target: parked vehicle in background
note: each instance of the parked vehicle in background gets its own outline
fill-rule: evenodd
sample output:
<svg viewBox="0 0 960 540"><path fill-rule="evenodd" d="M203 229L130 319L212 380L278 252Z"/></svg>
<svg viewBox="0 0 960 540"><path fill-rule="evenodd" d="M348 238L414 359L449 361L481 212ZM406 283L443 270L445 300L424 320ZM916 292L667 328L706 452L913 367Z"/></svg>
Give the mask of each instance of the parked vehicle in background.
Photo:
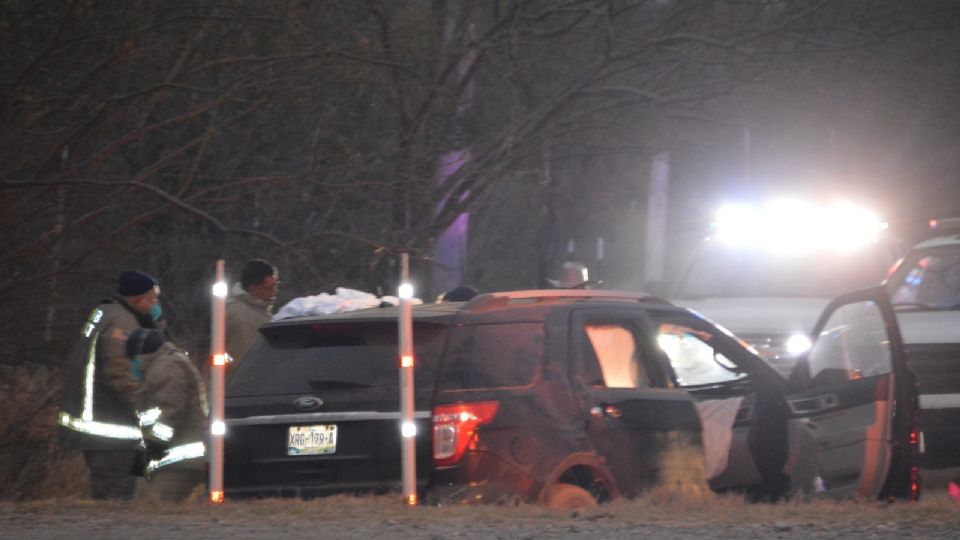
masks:
<svg viewBox="0 0 960 540"><path fill-rule="evenodd" d="M434 504L523 501L563 508L583 506L682 484L719 490L742 489L764 499L799 489L836 496L915 497L919 494L914 457L914 385L905 366L892 310L881 288L845 297L829 306L818 326L823 332L789 384L746 345L720 327L687 310L643 294L590 290L523 291L480 295L469 301L422 305L413 307L417 487L420 498ZM226 394L225 489L227 496L319 496L340 493L401 491L397 308L384 307L330 315L300 317L268 323L246 359L229 378Z"/></svg>
<svg viewBox="0 0 960 540"><path fill-rule="evenodd" d="M671 298L675 303L695 310L722 325L754 346L761 355L784 376L788 375L797 358L810 347L809 335L817 318L831 298L846 292L879 285L905 250L887 231L884 223L874 214L848 204L821 207L795 201L775 201L764 207L728 206L719 212L713 233L698 246L672 288Z"/></svg>
<svg viewBox="0 0 960 540"><path fill-rule="evenodd" d="M931 221L939 236L922 242L912 248L887 281L886 285L902 331L908 361L917 378L919 386L920 424L923 436L922 464L928 468L960 467L960 218Z"/></svg>

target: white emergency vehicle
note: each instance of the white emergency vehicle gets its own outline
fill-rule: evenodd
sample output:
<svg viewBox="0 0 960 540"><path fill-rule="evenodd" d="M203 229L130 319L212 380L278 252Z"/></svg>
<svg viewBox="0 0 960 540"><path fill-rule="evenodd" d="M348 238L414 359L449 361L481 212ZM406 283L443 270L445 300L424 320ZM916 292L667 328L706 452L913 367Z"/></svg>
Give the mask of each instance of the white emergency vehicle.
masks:
<svg viewBox="0 0 960 540"><path fill-rule="evenodd" d="M758 205L728 205L719 211L710 234L694 252L685 269L673 284L671 298L677 304L693 309L725 327L754 346L764 359L787 377L797 358L810 347L810 332L829 300L843 293L880 284L904 250L890 236L885 223L874 213L850 203L839 202L828 205L819 205L798 200L781 199Z"/></svg>
<svg viewBox="0 0 960 540"><path fill-rule="evenodd" d="M923 434L921 464L928 468L960 467L960 218L931 220L931 225L938 236L920 243L911 249L885 283L899 323L909 364L919 385L920 425Z"/></svg>

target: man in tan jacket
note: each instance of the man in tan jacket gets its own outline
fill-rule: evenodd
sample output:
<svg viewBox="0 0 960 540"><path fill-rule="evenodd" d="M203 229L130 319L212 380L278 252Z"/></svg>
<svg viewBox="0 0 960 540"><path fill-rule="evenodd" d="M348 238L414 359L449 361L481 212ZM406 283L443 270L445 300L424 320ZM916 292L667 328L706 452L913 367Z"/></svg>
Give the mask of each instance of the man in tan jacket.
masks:
<svg viewBox="0 0 960 540"><path fill-rule="evenodd" d="M246 263L239 282L234 284L226 304L226 352L232 357L235 367L241 362L255 341L259 328L272 318L272 304L276 297L280 283L276 268L264 260L255 259Z"/></svg>

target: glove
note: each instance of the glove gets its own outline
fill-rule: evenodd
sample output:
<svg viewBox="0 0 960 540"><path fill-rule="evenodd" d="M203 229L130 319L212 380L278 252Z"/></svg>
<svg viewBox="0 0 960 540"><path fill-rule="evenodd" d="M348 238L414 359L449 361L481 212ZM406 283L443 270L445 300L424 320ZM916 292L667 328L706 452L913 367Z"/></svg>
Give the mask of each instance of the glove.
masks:
<svg viewBox="0 0 960 540"><path fill-rule="evenodd" d="M145 469L147 464L149 460L146 454L145 450L142 449L138 451L135 459L131 473L135 476L141 477L145 477Z"/></svg>
<svg viewBox="0 0 960 540"><path fill-rule="evenodd" d="M168 446L148 439L145 441L146 449L145 453L147 462L160 459L166 455L168 448Z"/></svg>

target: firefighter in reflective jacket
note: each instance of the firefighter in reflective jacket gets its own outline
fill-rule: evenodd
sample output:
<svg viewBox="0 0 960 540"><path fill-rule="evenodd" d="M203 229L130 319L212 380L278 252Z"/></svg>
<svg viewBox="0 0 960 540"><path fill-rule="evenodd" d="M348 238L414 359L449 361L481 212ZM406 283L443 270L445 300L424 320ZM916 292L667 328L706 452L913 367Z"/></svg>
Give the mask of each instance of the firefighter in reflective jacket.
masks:
<svg viewBox="0 0 960 540"><path fill-rule="evenodd" d="M142 373L142 385L137 395L140 425L148 457L144 474L149 480L146 488L155 496L165 500L179 501L189 496L197 485L203 483L205 476L205 428L207 423L208 407L204 383L198 370L187 354L170 342L165 342L156 330L140 329L133 332L127 340L127 354Z"/></svg>
<svg viewBox="0 0 960 540"><path fill-rule="evenodd" d="M81 329L80 340L66 366L61 408L58 417L62 439L67 447L83 450L90 473L91 494L94 499L129 500L133 498L142 443L135 403L135 393L139 387L124 349L128 334L141 327L156 328L160 314L158 299L160 290L157 279L138 271L124 271L119 275L117 295L102 301L91 313Z"/></svg>

